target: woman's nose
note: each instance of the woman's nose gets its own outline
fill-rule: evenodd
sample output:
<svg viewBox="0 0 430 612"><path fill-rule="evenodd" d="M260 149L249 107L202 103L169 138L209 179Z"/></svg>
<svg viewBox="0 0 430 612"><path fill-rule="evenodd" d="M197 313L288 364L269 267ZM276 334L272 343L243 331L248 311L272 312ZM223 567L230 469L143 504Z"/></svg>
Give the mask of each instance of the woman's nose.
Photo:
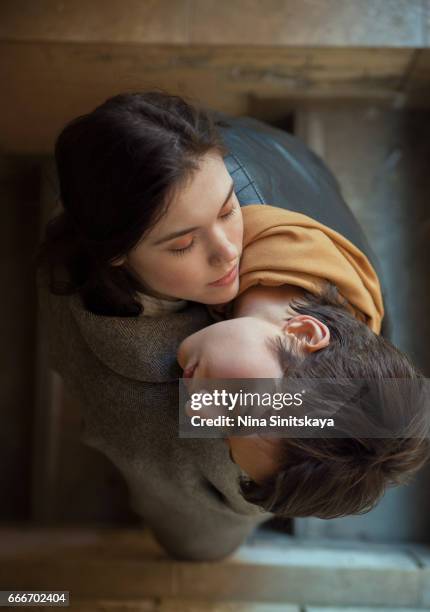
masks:
<svg viewBox="0 0 430 612"><path fill-rule="evenodd" d="M226 235L217 237L212 247L211 253L209 258L211 265L216 265L220 263L230 262L239 256L239 251L237 247Z"/></svg>
<svg viewBox="0 0 430 612"><path fill-rule="evenodd" d="M229 263L238 257L240 253L240 247L236 243L234 232L228 231L223 227L218 226L213 231L210 237L209 249L209 262L213 265Z"/></svg>

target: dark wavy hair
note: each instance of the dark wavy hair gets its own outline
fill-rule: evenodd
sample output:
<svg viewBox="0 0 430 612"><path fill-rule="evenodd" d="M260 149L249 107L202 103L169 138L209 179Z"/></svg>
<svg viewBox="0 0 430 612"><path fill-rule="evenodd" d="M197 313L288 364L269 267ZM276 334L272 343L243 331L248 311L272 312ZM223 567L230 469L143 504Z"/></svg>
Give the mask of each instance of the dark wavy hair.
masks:
<svg viewBox="0 0 430 612"><path fill-rule="evenodd" d="M293 313L313 316L327 325L330 331L330 344L323 349L303 355L295 347L280 341L270 343L277 356L285 374L283 381L290 380L294 383L301 379L334 379L345 382L334 385L335 392L324 395L323 407L319 391L306 397L306 408L323 417L336 415L335 422L339 437L294 437L282 438L280 457L281 467L276 474L258 483L242 475L239 482L241 493L248 502L256 504L282 518L314 516L323 519L328 519L369 512L379 501L389 486L407 484L413 476L430 459L430 415L429 388L423 375L411 362L409 358L383 337L374 333L365 323L353 316L334 285L328 283L320 295L304 292L303 296L290 303ZM396 437L386 435L387 427L389 432L396 431ZM348 401L351 396L351 388L356 398L354 402ZM363 432L372 431L372 437L364 437ZM384 379L395 379L385 384Z"/></svg>
<svg viewBox="0 0 430 612"><path fill-rule="evenodd" d="M86 308L94 313L110 316L137 316L143 308L136 298L136 291L144 291L140 281L127 264L112 266L111 261L124 255L150 230L166 211L176 191L198 168L201 157L211 150L224 155L228 153L216 128L225 123L216 120L210 112L191 103L184 98L158 90L141 93L120 94L109 99L89 113L74 119L66 125L57 138L55 146L55 157L59 186L59 199L64 210L46 224L44 238L35 256L36 267L42 267L49 272L49 287L52 294L63 295L79 292Z"/></svg>

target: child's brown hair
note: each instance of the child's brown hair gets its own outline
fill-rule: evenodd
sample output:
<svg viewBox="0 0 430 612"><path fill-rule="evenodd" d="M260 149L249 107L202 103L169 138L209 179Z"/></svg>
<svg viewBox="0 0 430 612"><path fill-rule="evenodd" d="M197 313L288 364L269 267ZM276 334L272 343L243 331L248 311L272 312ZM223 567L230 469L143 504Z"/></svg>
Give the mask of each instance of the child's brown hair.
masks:
<svg viewBox="0 0 430 612"><path fill-rule="evenodd" d="M334 378L358 381L392 379L408 379L411 384L398 385L394 393L391 385L375 385L378 390L374 395L370 415L360 402L343 410L336 410L336 429L346 432L345 437L283 438L282 449L282 468L273 476L259 483L242 477L240 481L241 492L245 499L283 518L312 516L327 519L368 512L378 503L388 486L406 484L430 457L428 386L425 379L408 358L387 340L371 331L365 324L350 314L334 286L329 283L319 296L305 292L303 297L290 303L296 314L312 315L327 325L330 331L330 344L324 349L303 355L281 343L275 347L287 379L317 378L322 379ZM375 418L387 419L387 415L400 431L396 437L361 437L356 431L374 431Z"/></svg>

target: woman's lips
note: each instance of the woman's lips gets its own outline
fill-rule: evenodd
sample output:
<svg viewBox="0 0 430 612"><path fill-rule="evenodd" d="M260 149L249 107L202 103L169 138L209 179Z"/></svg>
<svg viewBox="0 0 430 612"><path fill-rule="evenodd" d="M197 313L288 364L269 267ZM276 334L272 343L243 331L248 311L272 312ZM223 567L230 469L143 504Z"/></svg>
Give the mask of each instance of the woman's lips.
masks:
<svg viewBox="0 0 430 612"><path fill-rule="evenodd" d="M236 264L226 275L214 282L213 283L209 283L210 286L223 286L227 285L231 283L236 279L238 271L238 264Z"/></svg>

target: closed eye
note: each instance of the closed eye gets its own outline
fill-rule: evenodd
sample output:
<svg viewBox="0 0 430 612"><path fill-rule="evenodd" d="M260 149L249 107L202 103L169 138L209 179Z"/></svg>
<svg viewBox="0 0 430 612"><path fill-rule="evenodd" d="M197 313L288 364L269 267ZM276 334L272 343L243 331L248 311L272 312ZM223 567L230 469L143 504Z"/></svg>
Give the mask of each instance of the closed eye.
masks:
<svg viewBox="0 0 430 612"><path fill-rule="evenodd" d="M195 243L195 239L193 239L193 241L186 247L178 249L169 249L170 252L175 255L182 255L189 251L194 247ZM220 217L223 221L225 221L234 215L237 211L237 207L238 206L234 205L233 206L229 212L225 214Z"/></svg>
<svg viewBox="0 0 430 612"><path fill-rule="evenodd" d="M222 219L225 220L229 218L235 214L237 210L236 206L233 206L231 210L227 213L221 216Z"/></svg>
<svg viewBox="0 0 430 612"><path fill-rule="evenodd" d="M195 243L195 240L193 240L188 246L180 249L169 249L170 252L175 255L181 255L192 249Z"/></svg>

